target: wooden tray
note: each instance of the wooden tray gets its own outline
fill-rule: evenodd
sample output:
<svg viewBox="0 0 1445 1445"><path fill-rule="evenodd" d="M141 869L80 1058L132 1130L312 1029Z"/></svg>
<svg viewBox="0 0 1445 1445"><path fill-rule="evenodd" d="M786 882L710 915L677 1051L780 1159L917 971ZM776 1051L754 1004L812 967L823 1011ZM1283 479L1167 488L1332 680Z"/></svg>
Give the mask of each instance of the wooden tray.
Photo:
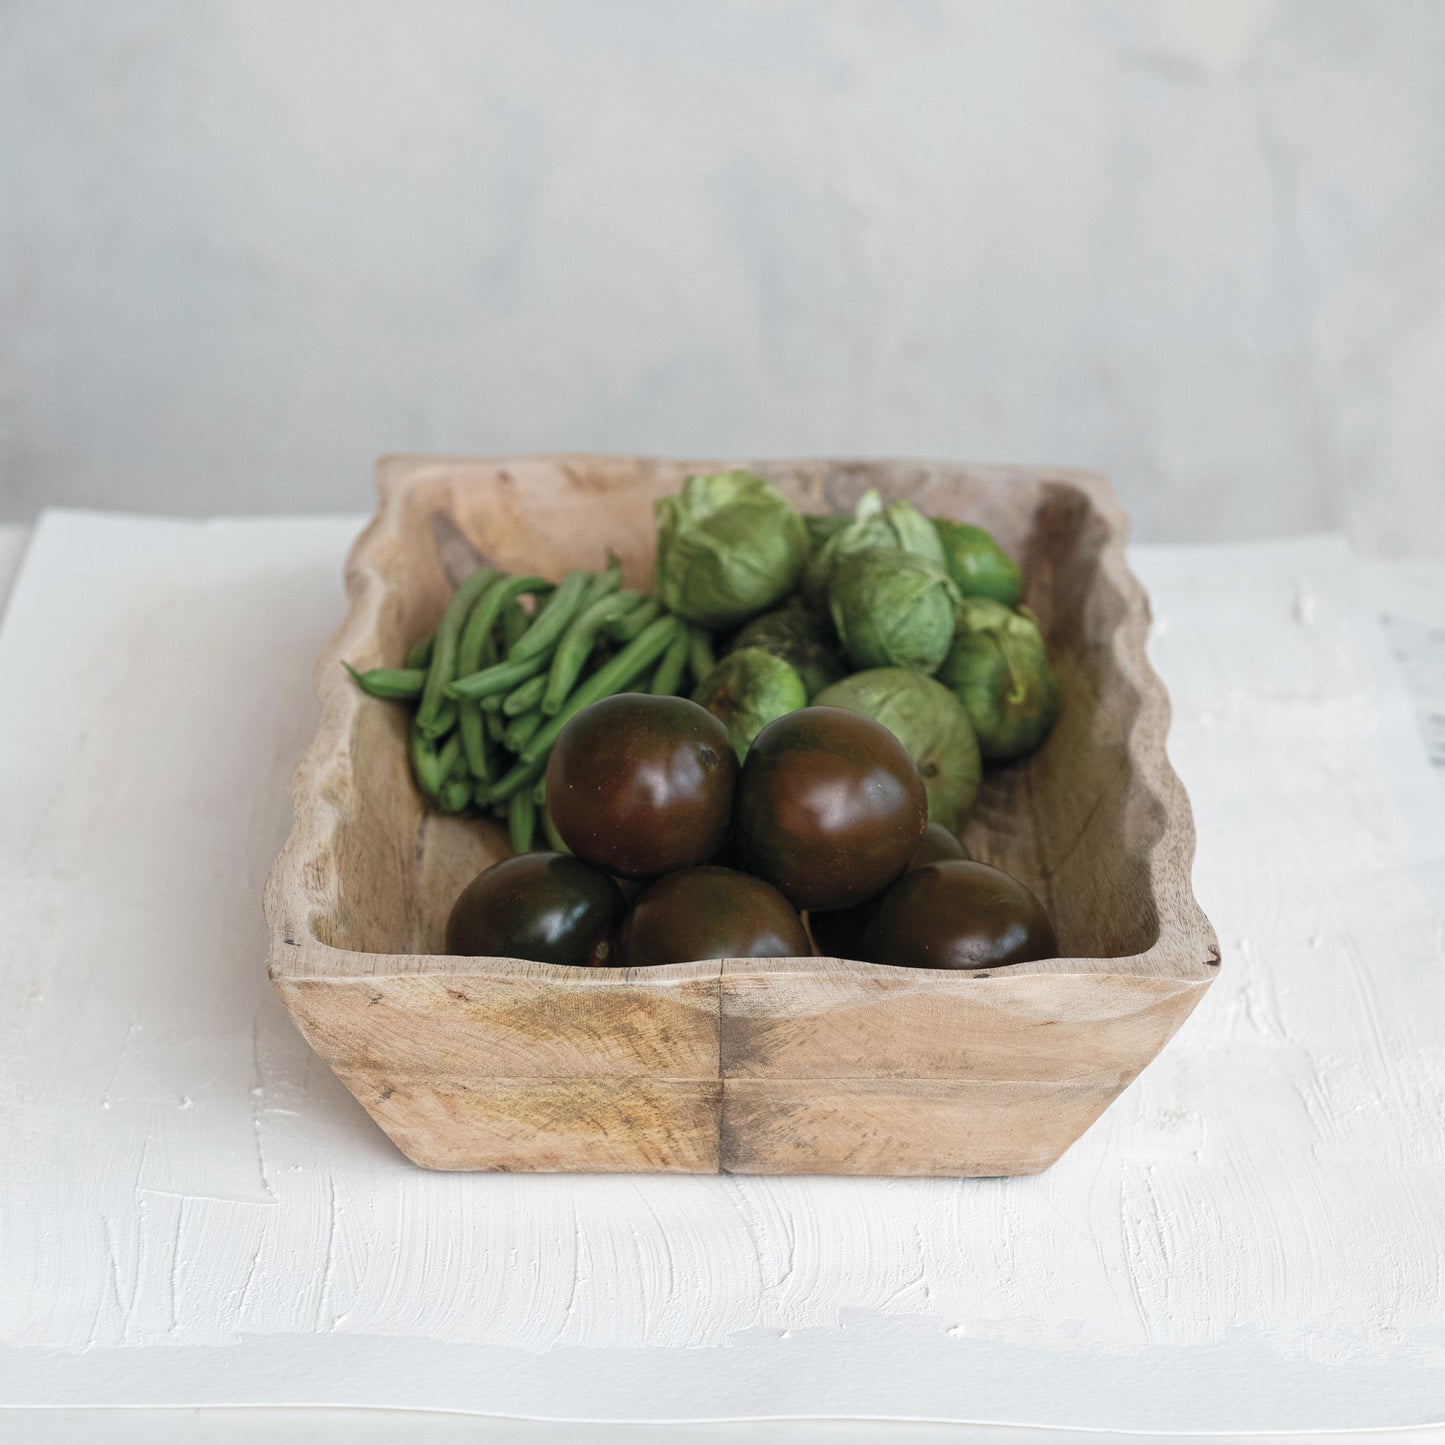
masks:
<svg viewBox="0 0 1445 1445"><path fill-rule="evenodd" d="M321 722L292 782L296 824L266 888L270 978L306 1038L410 1160L441 1169L954 1175L1023 1175L1047 1168L1171 1038L1218 972L1218 940L1190 890L1194 835L1187 798L1165 755L1168 699L1145 657L1148 601L1123 560L1126 522L1105 479L1081 472L909 462L815 461L754 463L807 511L847 511L866 487L990 529L1023 564L1027 601L1042 618L1066 703L1045 747L1022 764L989 771L966 841L974 854L1024 878L1046 902L1067 957L975 973L915 970L825 958L709 961L647 969L582 971L524 961L440 955L448 909L467 880L508 851L504 834L493 825L424 814L407 772L402 709L363 697L339 665L394 665L410 641L437 621L449 590L433 540L433 513L446 512L489 558L507 568L559 577L570 565L600 565L605 545L622 555L630 586L650 582L653 499L719 463L563 455L503 460L391 457L378 464L379 509L347 561L350 613L316 668Z"/></svg>

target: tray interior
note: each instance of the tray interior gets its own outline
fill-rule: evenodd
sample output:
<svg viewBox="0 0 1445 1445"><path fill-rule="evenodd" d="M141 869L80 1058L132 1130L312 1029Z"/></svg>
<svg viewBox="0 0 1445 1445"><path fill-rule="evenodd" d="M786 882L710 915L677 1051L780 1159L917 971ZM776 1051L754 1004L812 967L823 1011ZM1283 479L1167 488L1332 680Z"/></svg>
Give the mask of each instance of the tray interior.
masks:
<svg viewBox="0 0 1445 1445"><path fill-rule="evenodd" d="M1063 717L1041 750L1018 764L990 768L965 839L974 854L1023 878L1050 908L1065 958L1119 959L1147 954L1160 938L1158 892L1149 861L1168 828L1169 799L1133 765L1141 748L1158 754L1164 782L1178 788L1162 757L1168 707L1159 688L1146 706L1138 684L1148 604L1123 567L1102 565L1107 551L1119 552L1123 521L1104 484L1081 474L920 463L821 462L756 464L806 511L846 511L869 485L889 498L909 497L926 512L988 527L1023 566L1026 601L1041 617L1064 698ZM382 477L383 506L375 530L359 541L347 574L354 593L362 587L361 570L379 572L385 584L366 631L346 637L346 655L356 666L394 665L412 639L436 623L449 592L430 529L433 512L448 512L484 555L502 567L559 577L570 565L598 566L607 546L623 557L630 585L647 586L652 564L653 498L675 489L689 471L717 465L613 458L537 458L504 463L412 461ZM508 852L503 831L489 823L425 815L407 775L401 708L362 698L350 709L345 761L328 775L334 879L309 920L314 937L333 948L363 954L424 955L438 952L450 903L473 874ZM336 680L321 678L323 699Z"/></svg>

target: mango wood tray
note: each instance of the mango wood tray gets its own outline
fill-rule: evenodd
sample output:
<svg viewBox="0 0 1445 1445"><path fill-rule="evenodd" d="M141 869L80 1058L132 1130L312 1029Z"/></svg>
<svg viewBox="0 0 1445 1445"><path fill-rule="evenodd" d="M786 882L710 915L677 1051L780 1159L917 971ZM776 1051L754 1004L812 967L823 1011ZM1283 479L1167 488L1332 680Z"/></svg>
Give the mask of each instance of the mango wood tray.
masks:
<svg viewBox="0 0 1445 1445"><path fill-rule="evenodd" d="M706 961L648 969L577 970L523 961L441 955L450 903L476 872L507 853L505 834L492 824L424 814L406 768L403 710L362 696L339 665L391 665L441 614L449 589L434 539L434 514L448 515L484 555L506 568L560 577L571 565L600 565L606 545L622 556L630 586L650 583L653 498L676 489L687 473L735 463L560 455L503 460L390 457L378 464L379 509L346 564L350 611L315 671L321 722L293 778L294 828L266 887L270 979L306 1038L409 1159L439 1169L1007 1176L1044 1170L1092 1123L1178 1029L1218 972L1218 940L1190 890L1194 834L1187 798L1164 753L1169 702L1145 655L1148 601L1124 562L1125 519L1105 479L1081 472L901 461L812 460L753 463L807 511L847 511L866 487L990 529L1023 564L1027 600L1044 623L1066 706L1045 747L1023 763L990 771L965 839L973 853L1024 878L1046 903L1067 957L974 973L908 969L827 958Z"/></svg>

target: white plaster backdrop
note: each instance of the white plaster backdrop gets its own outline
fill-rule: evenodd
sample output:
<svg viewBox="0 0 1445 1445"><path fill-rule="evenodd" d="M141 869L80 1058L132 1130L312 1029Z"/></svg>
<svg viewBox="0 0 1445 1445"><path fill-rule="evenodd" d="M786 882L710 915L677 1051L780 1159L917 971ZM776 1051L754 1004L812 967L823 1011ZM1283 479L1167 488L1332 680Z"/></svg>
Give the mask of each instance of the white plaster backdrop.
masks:
<svg viewBox="0 0 1445 1445"><path fill-rule="evenodd" d="M637 450L691 454L899 453L1079 463L1111 472L1145 539L1210 540L1344 527L1366 551L1445 553L1445 8L1435 0L1073 0L1062 4L847 0L429 0L209 0L0 0L0 520L58 503L184 512L364 509L373 455L390 450Z"/></svg>

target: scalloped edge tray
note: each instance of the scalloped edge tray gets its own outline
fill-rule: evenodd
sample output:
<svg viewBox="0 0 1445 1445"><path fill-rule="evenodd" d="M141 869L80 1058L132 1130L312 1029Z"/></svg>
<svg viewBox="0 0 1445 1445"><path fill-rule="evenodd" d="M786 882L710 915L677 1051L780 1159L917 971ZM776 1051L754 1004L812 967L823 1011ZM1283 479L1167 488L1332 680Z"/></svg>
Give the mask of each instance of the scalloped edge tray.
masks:
<svg viewBox="0 0 1445 1445"><path fill-rule="evenodd" d="M401 710L362 696L338 663L390 664L441 612L449 589L434 539L436 513L450 517L482 553L504 566L558 576L570 565L599 564L605 545L622 555L632 585L648 585L654 500L693 471L739 464L583 455L480 459L394 456L377 464L380 505L346 564L350 612L316 667L320 724L293 777L294 828L266 886L270 979L304 1035L401 1150L419 1165L448 1169L1004 1176L1046 1169L1166 1044L1218 973L1219 944L1190 887L1194 835L1188 800L1165 754L1169 701L1145 654L1148 601L1123 558L1127 523L1105 478L1089 473L1042 468L850 459L752 462L808 511L847 510L866 486L990 528L1024 566L1026 599L1043 621L1066 701L1063 718L1038 754L989 775L965 837L974 854L1020 875L1044 897L1069 956L978 973L917 970L826 958L708 961L647 970L576 970L518 960L453 957L437 952L450 903L471 875L506 852L505 837L491 824L425 815L406 771Z"/></svg>

